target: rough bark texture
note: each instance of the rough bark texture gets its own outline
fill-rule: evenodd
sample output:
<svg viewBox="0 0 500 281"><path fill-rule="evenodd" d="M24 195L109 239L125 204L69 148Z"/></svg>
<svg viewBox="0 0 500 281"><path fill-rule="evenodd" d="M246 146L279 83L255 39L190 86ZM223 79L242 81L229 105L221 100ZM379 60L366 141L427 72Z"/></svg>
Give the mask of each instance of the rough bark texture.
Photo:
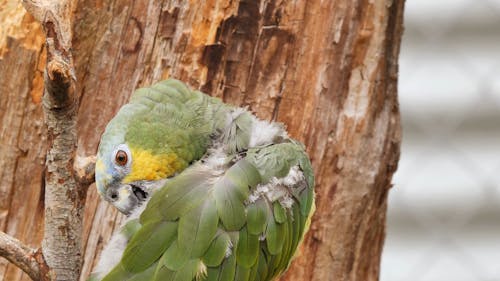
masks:
<svg viewBox="0 0 500 281"><path fill-rule="evenodd" d="M400 130L396 89L397 83L397 61L402 30L403 1L340 0L336 1L304 0L262 0L258 1L212 0L202 1L156 0L135 1L131 0L79 0L75 7L72 44L77 81L76 95L81 103L78 118L78 155L95 154L97 143L106 123L127 100L133 89L169 77L175 77L233 104L246 105L263 119L274 119L286 123L291 134L305 143L312 158L317 178L317 212L301 253L284 280L377 280L384 235L387 195L399 154ZM5 23L0 28L0 191L0 229L33 247L39 246L43 228L44 187L43 168L47 140L42 123L41 95L45 57L43 33L39 25L16 4L9 0L0 0L0 18ZM83 276L88 275L103 246L122 219L113 208L98 199L95 189L90 187L85 208L82 246L84 255ZM2 260L0 271L5 280L26 280L22 273Z"/></svg>
<svg viewBox="0 0 500 281"><path fill-rule="evenodd" d="M48 266L49 271L40 275L38 279L43 280L77 280L80 275L82 260L81 248L83 219L83 210L86 194L86 186L80 185L75 174L74 166L77 140L76 127L78 108L78 99L75 89L75 78L71 47L72 33L72 12L75 3L71 0L24 0L23 4L26 10L42 25L45 37L46 62L44 74L44 81L42 103L47 134L48 149L45 164L44 237L42 243L43 263L42 267Z"/></svg>
<svg viewBox="0 0 500 281"><path fill-rule="evenodd" d="M27 15L20 3L8 0L0 0L0 14L3 24L0 28L0 168L0 230L18 239L34 249L39 247L43 236L44 196L44 177L45 157L47 144L43 119L43 111L41 105L41 96L43 88L43 73L45 52L42 47L44 40L43 34L40 27L31 16ZM0 260L0 275L5 280L20 280L22 275L24 280L30 279L15 266L4 260Z"/></svg>
<svg viewBox="0 0 500 281"><path fill-rule="evenodd" d="M41 254L35 250L23 245L20 241L0 231L0 255L21 269L26 273L33 279L35 280L39 279L40 275L40 268L36 257Z"/></svg>

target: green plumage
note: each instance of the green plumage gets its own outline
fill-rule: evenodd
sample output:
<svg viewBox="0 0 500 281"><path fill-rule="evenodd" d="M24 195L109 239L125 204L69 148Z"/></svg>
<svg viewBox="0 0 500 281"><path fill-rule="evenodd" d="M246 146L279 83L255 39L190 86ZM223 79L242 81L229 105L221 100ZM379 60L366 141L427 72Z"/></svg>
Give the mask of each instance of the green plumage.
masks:
<svg viewBox="0 0 500 281"><path fill-rule="evenodd" d="M169 221L147 221L132 237L125 251L121 262L125 270L134 273L142 272L148 268L160 258L165 251L170 245L177 235L178 223Z"/></svg>
<svg viewBox="0 0 500 281"><path fill-rule="evenodd" d="M185 161L187 168L169 179L160 189L153 194L139 218L131 221L125 225L122 231L129 241L120 261L103 280L110 281L135 280L164 280L187 281L197 280L238 281L263 281L272 280L287 268L303 236L314 202L314 179L311 166L302 144L285 136L279 143L268 143L251 147L252 128L255 118L245 111L231 115L235 109L199 92L190 90L178 80L169 80L138 90L132 97L127 110L134 113L132 117L124 113L110 123L101 145L111 145L119 139L114 135L118 130L129 143L159 153L174 151ZM279 179L287 177L294 166L304 175L289 185ZM290 195L272 198L273 181ZM216 156L211 147L217 148L221 155ZM219 161L212 161L211 157L219 157Z"/></svg>
<svg viewBox="0 0 500 281"><path fill-rule="evenodd" d="M254 235L258 235L264 232L265 230L268 216L270 216L269 209L268 205L264 198L262 198L253 203L252 203L247 206L247 225L249 233Z"/></svg>

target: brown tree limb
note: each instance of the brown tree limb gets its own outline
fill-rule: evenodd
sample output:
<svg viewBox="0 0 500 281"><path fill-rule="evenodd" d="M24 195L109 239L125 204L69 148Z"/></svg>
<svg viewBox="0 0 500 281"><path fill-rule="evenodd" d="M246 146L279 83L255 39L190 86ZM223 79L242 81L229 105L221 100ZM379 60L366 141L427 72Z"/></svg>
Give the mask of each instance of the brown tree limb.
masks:
<svg viewBox="0 0 500 281"><path fill-rule="evenodd" d="M77 280L80 274L82 260L81 247L82 217L86 191L85 185L78 182L73 168L74 164L77 139L76 127L78 106L78 100L75 93L75 78L73 61L71 51L71 41L72 35L71 26L73 1L29 0L24 0L22 5L42 24L46 37L47 60L44 77L44 85L43 106L47 130L48 148L46 160L45 187L45 228L42 249L43 256L50 269L50 279L55 280Z"/></svg>
<svg viewBox="0 0 500 281"><path fill-rule="evenodd" d="M37 251L25 245L20 241L12 237L1 231L0 232L0 255L21 269L30 276L33 280L40 280L40 265L36 257Z"/></svg>
<svg viewBox="0 0 500 281"><path fill-rule="evenodd" d="M75 177L76 175L77 180L81 185L85 185L87 186L91 184L95 181L95 167L96 157L94 154L93 156L89 156L85 157L81 156L77 156L74 163Z"/></svg>

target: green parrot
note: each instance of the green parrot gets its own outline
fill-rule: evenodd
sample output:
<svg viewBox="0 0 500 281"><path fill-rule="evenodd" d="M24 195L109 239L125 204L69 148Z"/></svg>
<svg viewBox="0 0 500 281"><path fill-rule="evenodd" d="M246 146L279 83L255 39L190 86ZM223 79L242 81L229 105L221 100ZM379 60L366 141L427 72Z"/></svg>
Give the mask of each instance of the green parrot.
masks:
<svg viewBox="0 0 500 281"><path fill-rule="evenodd" d="M178 80L170 79L135 91L128 104L124 105L107 126L99 145L96 164L96 184L99 194L127 216L125 223L113 237L103 251L91 279L106 281L172 280L179 281L205 280L210 281L260 281L273 280L287 269L309 226L311 216L314 211L314 178L311 164L302 144L288 136L282 124L259 120L247 110L225 104L220 100L189 88Z"/></svg>

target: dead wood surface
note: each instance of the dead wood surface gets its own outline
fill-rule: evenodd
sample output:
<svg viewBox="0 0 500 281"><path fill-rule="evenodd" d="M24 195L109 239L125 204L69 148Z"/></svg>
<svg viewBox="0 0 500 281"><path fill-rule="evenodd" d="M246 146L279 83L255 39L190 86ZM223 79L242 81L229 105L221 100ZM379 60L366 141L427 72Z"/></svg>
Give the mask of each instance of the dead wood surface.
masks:
<svg viewBox="0 0 500 281"><path fill-rule="evenodd" d="M311 156L317 178L317 212L301 254L295 261L285 280L377 280L384 236L387 195L399 155L400 129L397 96L397 61L402 31L402 16L404 1L368 1L272 0L250 1L211 0L203 1L131 0L101 1L81 0L74 7L71 44L76 76L75 94L80 104L77 125L78 132L77 155L90 155L95 153L99 137L108 121L127 100L134 89L168 77L174 77L230 103L247 106L263 119L278 120L286 124L291 135L304 142ZM0 211L0 229L36 249L40 244L43 233L44 164L48 140L44 130L41 100L46 54L43 29L16 1L0 0L0 93ZM103 246L122 219L113 208L99 199L91 185L85 206L83 230L83 275L87 276ZM0 276L9 281L29 280L16 268L1 259Z"/></svg>

